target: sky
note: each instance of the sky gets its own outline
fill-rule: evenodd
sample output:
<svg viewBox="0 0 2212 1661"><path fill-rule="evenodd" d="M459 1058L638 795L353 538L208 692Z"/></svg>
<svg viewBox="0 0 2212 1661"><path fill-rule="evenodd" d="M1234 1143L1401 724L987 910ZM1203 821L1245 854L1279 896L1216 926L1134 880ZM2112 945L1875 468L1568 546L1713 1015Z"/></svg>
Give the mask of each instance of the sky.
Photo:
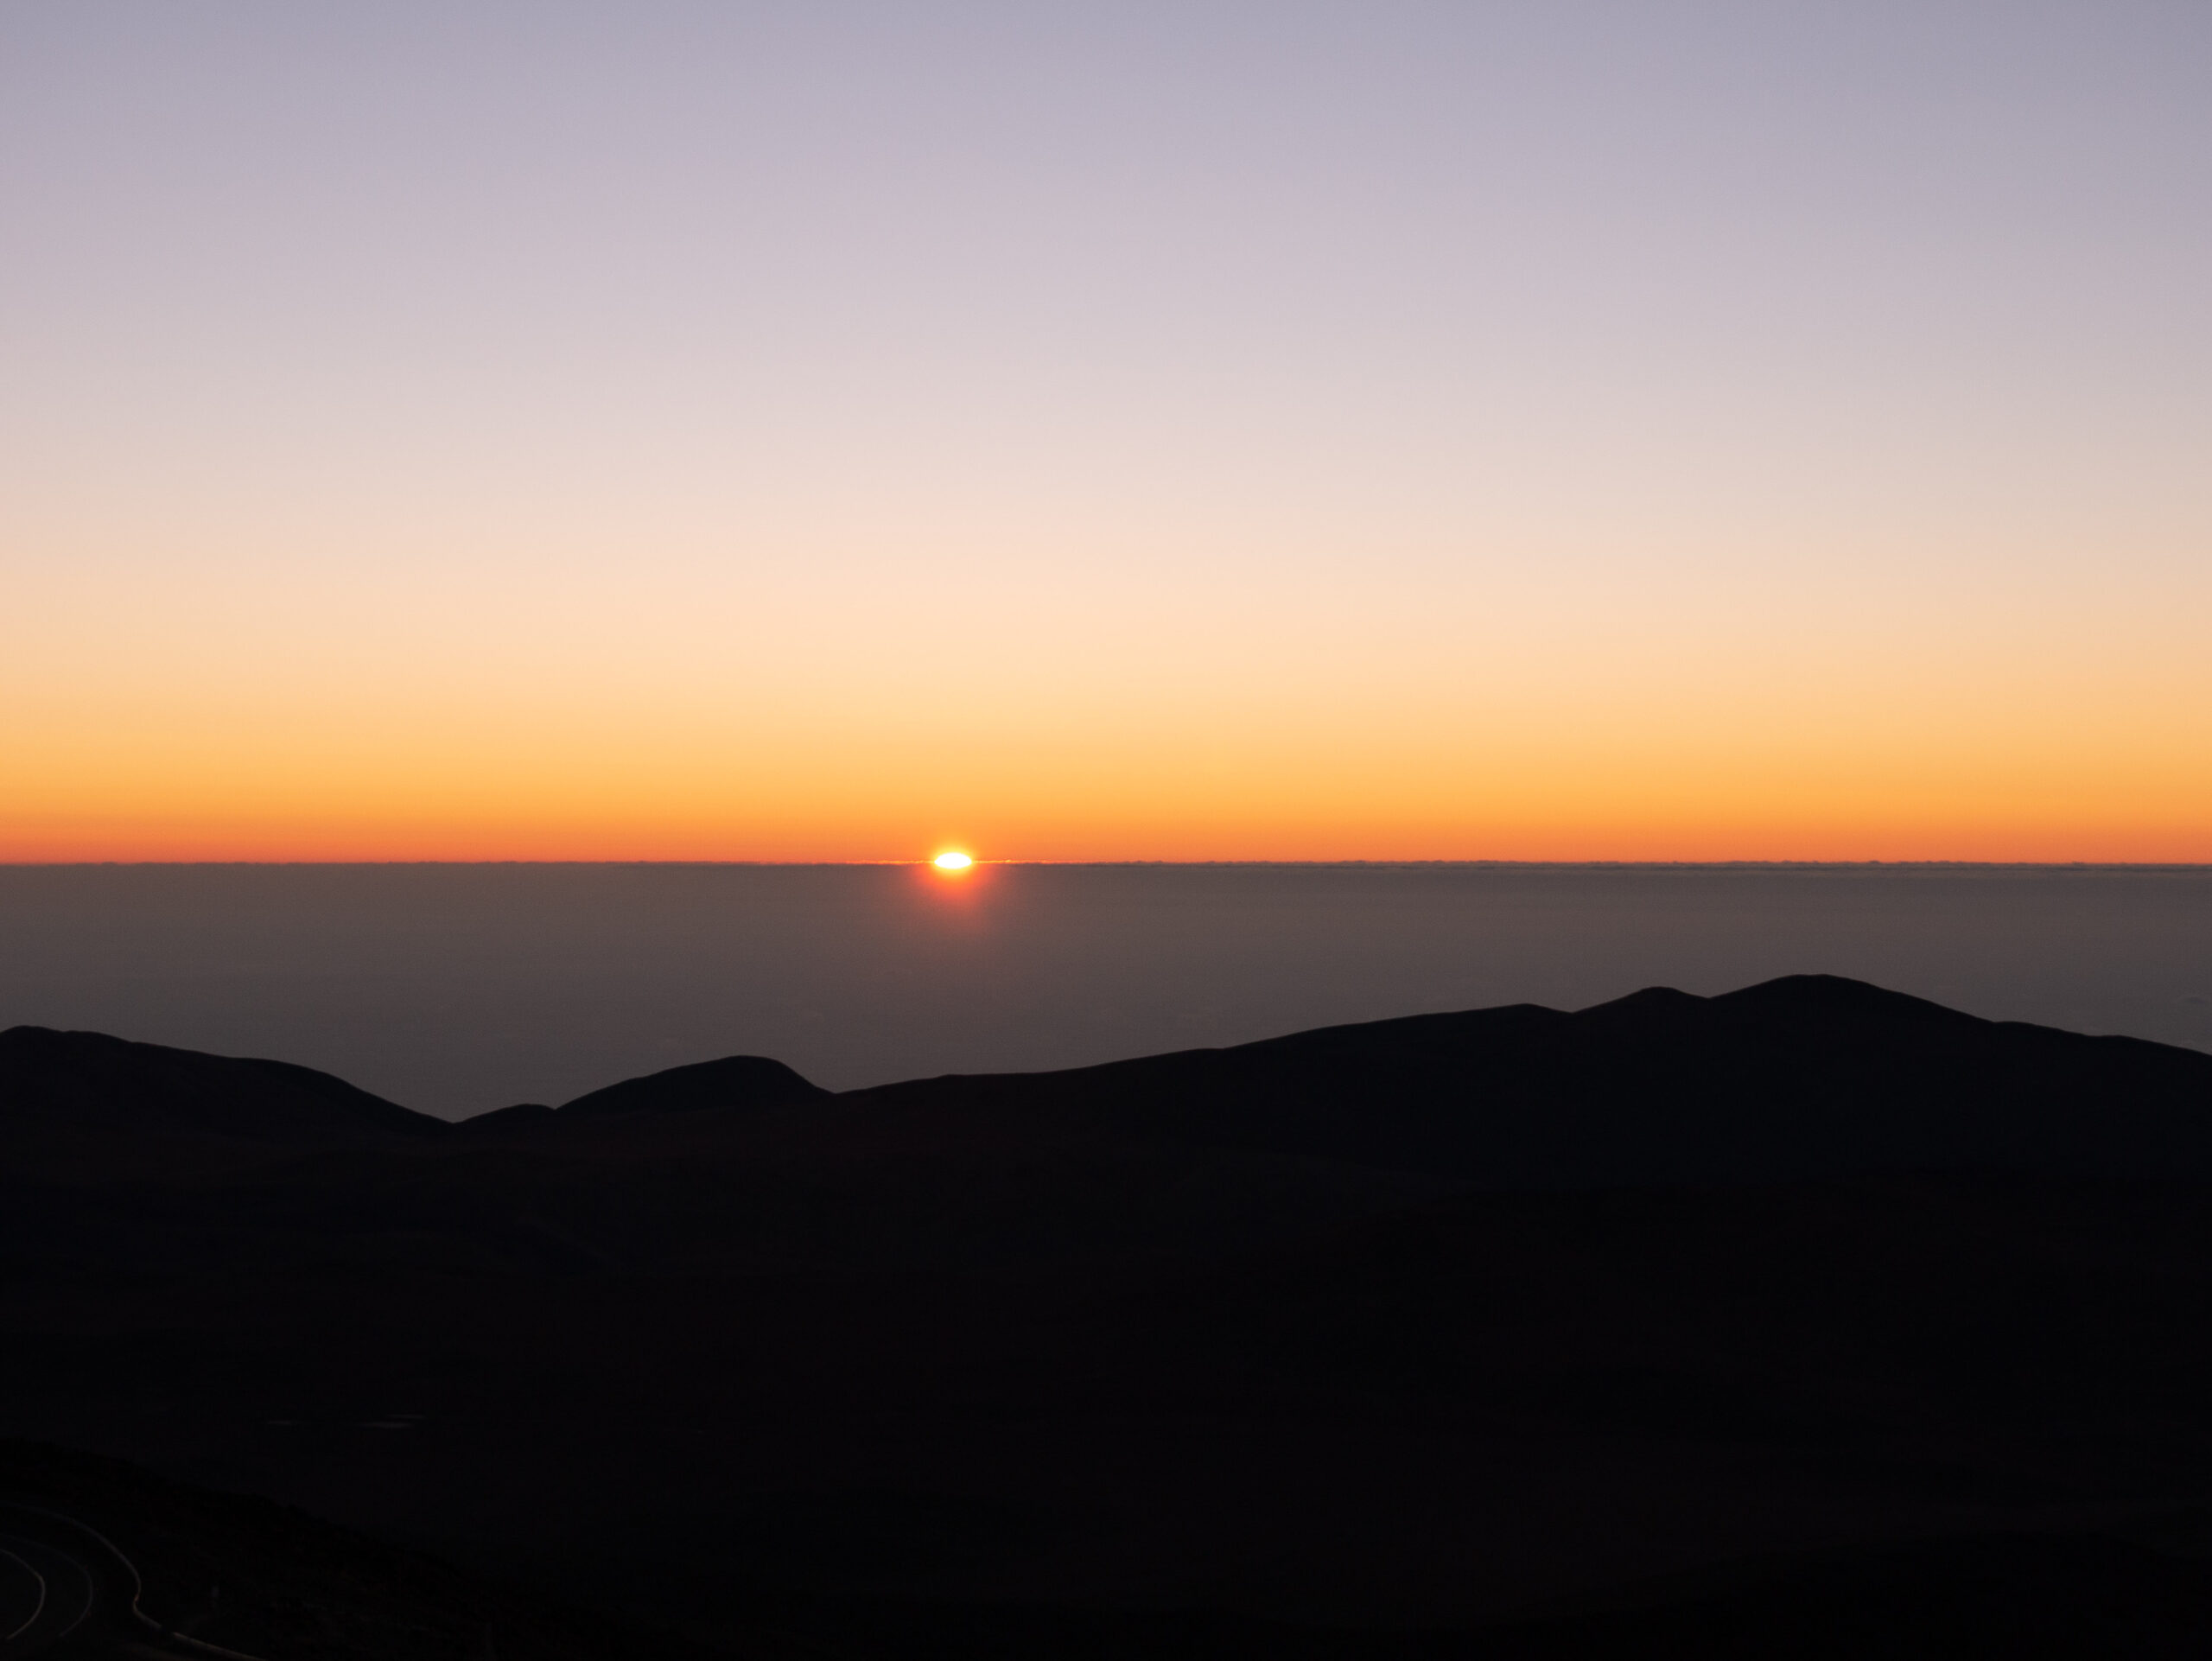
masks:
<svg viewBox="0 0 2212 1661"><path fill-rule="evenodd" d="M915 859L954 844L996 859L1890 859L2212 862L2212 8L2189 3L1308 3L129 5L0 3L0 860Z"/></svg>

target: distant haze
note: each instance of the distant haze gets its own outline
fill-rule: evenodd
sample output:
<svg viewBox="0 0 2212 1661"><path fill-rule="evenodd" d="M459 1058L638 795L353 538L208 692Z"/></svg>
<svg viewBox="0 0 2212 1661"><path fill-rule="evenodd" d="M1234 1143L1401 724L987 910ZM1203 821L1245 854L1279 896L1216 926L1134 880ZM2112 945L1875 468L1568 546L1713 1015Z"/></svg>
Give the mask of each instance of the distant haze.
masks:
<svg viewBox="0 0 2212 1661"><path fill-rule="evenodd" d="M778 4L73 0L0 12L0 859L907 859L956 841L1001 858L2212 859L2212 5L2144 0L1457 3L1457 0Z"/></svg>
<svg viewBox="0 0 2212 1661"><path fill-rule="evenodd" d="M408 1105L455 1117L530 1098L556 1103L629 1075L733 1053L771 1054L835 1089L943 1072L1046 1068L1262 1037L1328 1023L1526 1001L1576 1009L1660 983L1707 995L1789 972L1840 972L1977 1013L2212 1048L2212 869L2011 867L1034 866L983 868L961 880L905 867L593 866L0 867L0 1023L81 1028L220 1053L267 1055L324 1068Z"/></svg>

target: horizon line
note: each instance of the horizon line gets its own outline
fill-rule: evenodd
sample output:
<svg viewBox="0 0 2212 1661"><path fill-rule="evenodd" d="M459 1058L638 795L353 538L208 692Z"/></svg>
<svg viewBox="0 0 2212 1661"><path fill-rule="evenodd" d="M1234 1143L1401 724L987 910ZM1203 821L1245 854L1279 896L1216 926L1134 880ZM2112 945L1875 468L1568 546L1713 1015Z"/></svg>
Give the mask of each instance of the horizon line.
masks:
<svg viewBox="0 0 2212 1661"><path fill-rule="evenodd" d="M1726 858L1707 859L1608 858L1539 860L1503 858L1116 859L994 859L977 856L974 869L1934 869L2043 870L2212 871L2212 861L2012 860L1943 858L1787 859ZM630 859L361 859L0 860L0 870L321 869L927 869L934 856L909 858L863 860Z"/></svg>

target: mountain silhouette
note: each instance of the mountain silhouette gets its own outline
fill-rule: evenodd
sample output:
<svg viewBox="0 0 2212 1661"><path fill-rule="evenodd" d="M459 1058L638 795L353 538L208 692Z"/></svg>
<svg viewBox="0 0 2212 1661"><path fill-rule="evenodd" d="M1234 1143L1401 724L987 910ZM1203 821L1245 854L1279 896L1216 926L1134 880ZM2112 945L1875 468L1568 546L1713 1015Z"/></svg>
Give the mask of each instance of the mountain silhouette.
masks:
<svg viewBox="0 0 2212 1661"><path fill-rule="evenodd" d="M693 1112L714 1110L743 1110L779 1106L827 1098L830 1094L781 1062L762 1057L739 1055L670 1069L598 1089L563 1104L558 1111L574 1117L596 1117L645 1112Z"/></svg>
<svg viewBox="0 0 2212 1661"><path fill-rule="evenodd" d="M729 1057L447 1126L307 1069L23 1028L0 1035L0 1375L12 1431L291 1504L499 1577L732 1654L1269 1657L2198 1655L2212 1642L2212 1055L1977 1018L1846 979L1797 976L1707 999L1658 988L1573 1014L1526 1006L1384 1021L1055 1072L939 1077L831 1095L763 1057ZM410 1570L330 1568L305 1591L283 1578L283 1527L266 1518L238 1533L274 1623L351 1576L399 1612Z"/></svg>
<svg viewBox="0 0 2212 1661"><path fill-rule="evenodd" d="M443 1122L397 1105L326 1073L281 1061L220 1057L84 1032L24 1026L0 1031L0 1170L14 1173L60 1166L90 1174L239 1164L284 1152L435 1138L447 1130Z"/></svg>
<svg viewBox="0 0 2212 1661"><path fill-rule="evenodd" d="M2212 1173L2212 1055L2124 1038L2092 1038L2031 1025L1988 1021L1849 979L1803 975L1708 999L1656 988L1572 1015L1528 1005L1333 1027L1226 1049L1192 1051L1051 1074L953 1077L887 1086L842 1098L911 1111L986 1103L1077 1117L1128 1135L1380 1166L1506 1187L1787 1180L1880 1169L2030 1168L2148 1176Z"/></svg>
<svg viewBox="0 0 2212 1661"><path fill-rule="evenodd" d="M729 1129L716 1115L836 1104L818 1133L831 1142L864 1124L909 1126L951 1114L992 1139L1071 1135L1179 1143L1375 1167L1496 1187L1787 1180L1882 1169L2034 1169L2139 1176L2212 1174L2212 1057L2194 1050L1981 1019L1839 977L1790 977L1710 999L1656 988L1573 1014L1527 1005L1338 1026L1254 1043L1039 1074L952 1075L831 1095L779 1061L743 1054L673 1068L593 1090L555 1111L528 1104L462 1123L511 1138L593 1129L665 1147L671 1130L715 1138ZM51 1158L143 1163L149 1155L227 1163L324 1147L426 1142L454 1128L301 1066L200 1054L91 1034L19 1028L0 1034L0 1126L10 1169ZM778 1121L784 1140L803 1143L810 1132Z"/></svg>

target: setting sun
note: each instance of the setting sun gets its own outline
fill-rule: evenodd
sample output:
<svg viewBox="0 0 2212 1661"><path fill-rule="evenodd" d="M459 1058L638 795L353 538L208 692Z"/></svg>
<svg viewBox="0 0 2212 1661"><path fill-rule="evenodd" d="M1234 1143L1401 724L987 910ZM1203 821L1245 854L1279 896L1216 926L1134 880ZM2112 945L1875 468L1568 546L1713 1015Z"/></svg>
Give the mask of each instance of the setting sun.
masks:
<svg viewBox="0 0 2212 1661"><path fill-rule="evenodd" d="M940 870L953 872L964 870L969 868L973 862L971 856L965 853L957 851L947 851L936 856L932 862Z"/></svg>

